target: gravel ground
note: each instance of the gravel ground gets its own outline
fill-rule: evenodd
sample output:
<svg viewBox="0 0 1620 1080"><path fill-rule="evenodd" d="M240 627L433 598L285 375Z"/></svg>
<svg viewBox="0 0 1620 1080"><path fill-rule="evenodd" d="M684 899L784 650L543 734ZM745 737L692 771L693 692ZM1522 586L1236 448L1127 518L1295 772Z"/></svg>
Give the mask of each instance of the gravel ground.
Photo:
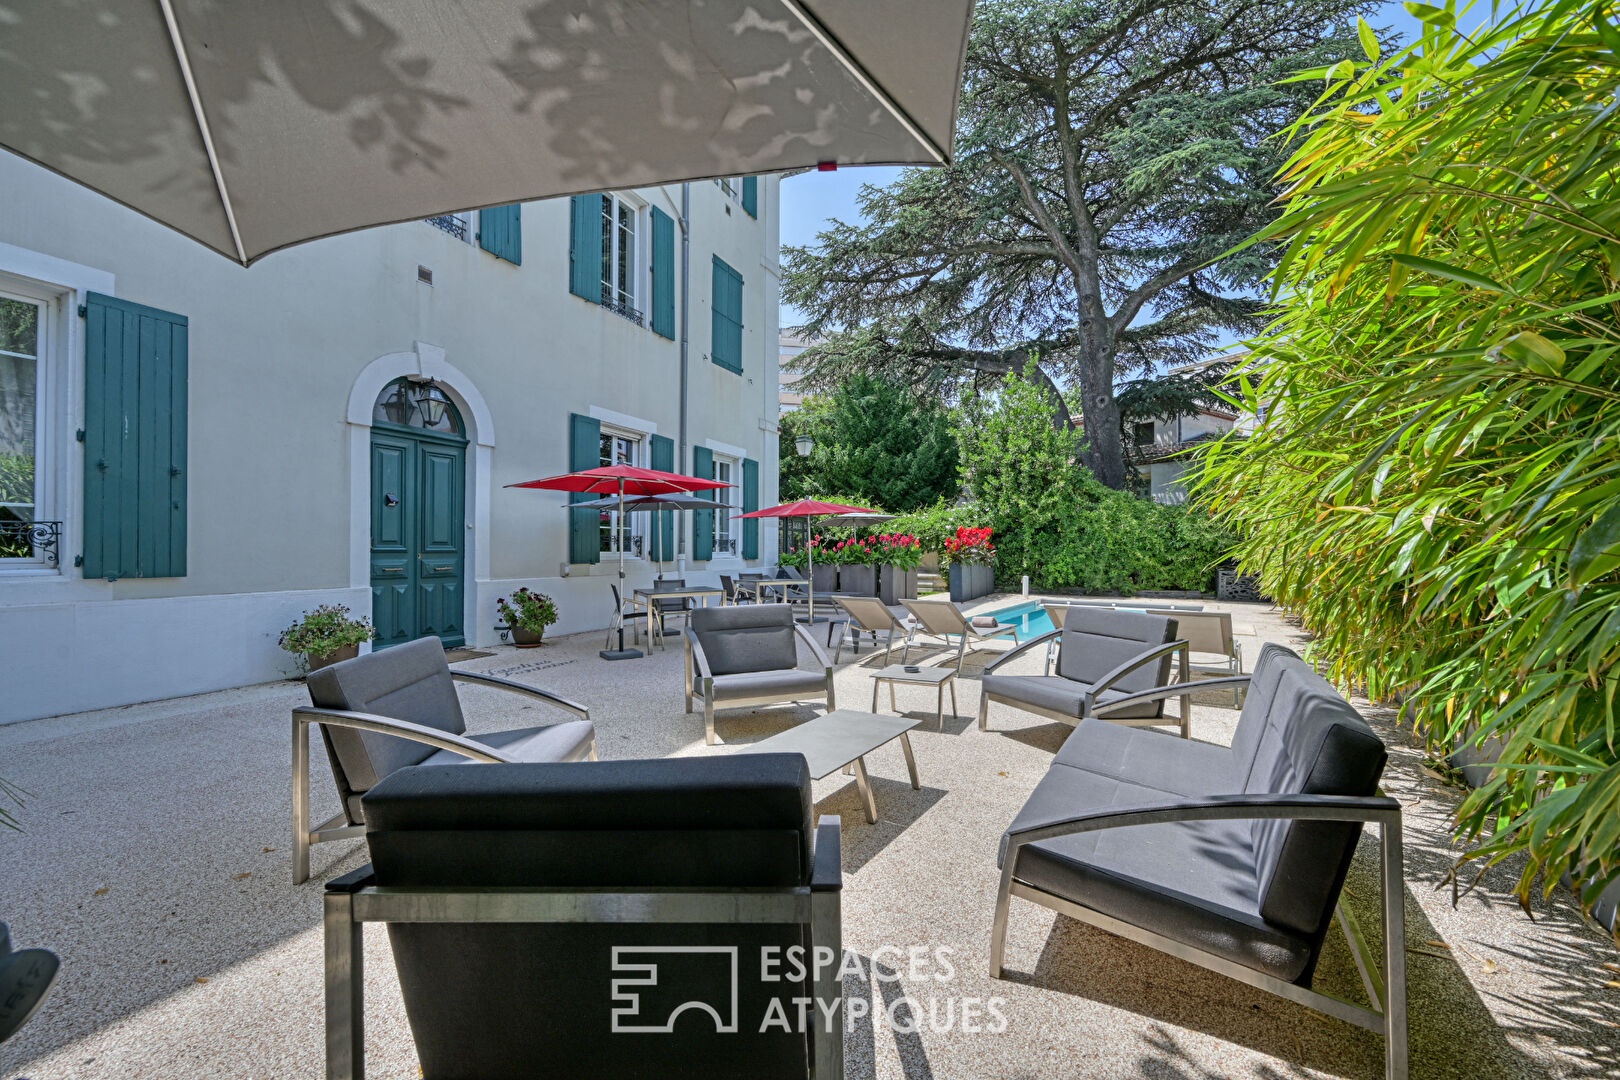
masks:
<svg viewBox="0 0 1620 1080"><path fill-rule="evenodd" d="M322 1075L320 882L364 862L359 841L316 846L308 884L289 884L289 707L306 699L300 683L286 682L0 727L0 773L30 792L22 834L0 834L0 918L11 923L14 942L58 950L65 970L55 994L27 1029L0 1049L4 1080L107 1077L274 1078ZM911 790L897 745L869 757L881 820L866 825L852 778L836 775L816 784L818 809L844 820L844 943L881 975L894 974L893 949L949 947L953 979L849 977L845 993L870 1000L876 1014L909 994L918 1030L862 1023L846 1039L851 1078L1062 1077L1204 1080L1215 1077L1382 1076L1380 1038L1018 900L1013 903L1006 980L986 976L998 840L1070 728L992 705L990 732L977 731L978 675L992 655L971 658L957 688L961 714L934 731L932 691L900 687L900 705L929 720L912 734L923 787ZM1508 893L1517 868L1500 866L1456 906L1440 883L1452 857L1445 821L1459 794L1423 771L1421 755L1381 712L1356 702L1393 750L1385 788L1405 804L1412 1077L1620 1077L1620 1001L1613 943L1582 919L1564 891L1534 905L1533 924ZM730 752L703 744L701 716L684 714L678 648L613 666L597 659L594 633L523 651L507 648L460 665L542 685L591 706L603 759ZM384 933L367 932L368 1069L378 1079L419 1075ZM462 690L474 732L546 722L545 708L479 688ZM719 734L730 746L757 741L817 713L788 707L720 714ZM1265 640L1298 645L1298 633L1267 606L1230 604L1249 662ZM1348 886L1363 928L1376 939L1376 841L1366 838ZM1361 1001L1349 954L1335 930L1318 974L1318 987ZM1194 738L1228 742L1237 714L1215 701L1195 708ZM848 708L870 703L869 669L845 653L837 690ZM999 997L1005 1031L963 1031L960 1002ZM318 817L337 807L318 745L313 800Z"/></svg>

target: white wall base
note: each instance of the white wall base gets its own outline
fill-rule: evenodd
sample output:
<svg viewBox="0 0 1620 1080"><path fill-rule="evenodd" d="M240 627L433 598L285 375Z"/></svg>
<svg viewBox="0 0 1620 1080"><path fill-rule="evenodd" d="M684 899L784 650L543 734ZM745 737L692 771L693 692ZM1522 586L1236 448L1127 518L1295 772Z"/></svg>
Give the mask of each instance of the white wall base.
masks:
<svg viewBox="0 0 1620 1080"><path fill-rule="evenodd" d="M0 696L0 723L11 722L192 694L286 678L299 673L301 661L277 647L278 635L304 612L324 603L347 604L356 614L370 611L370 589L329 589L0 606L0 656L5 656L5 691Z"/></svg>

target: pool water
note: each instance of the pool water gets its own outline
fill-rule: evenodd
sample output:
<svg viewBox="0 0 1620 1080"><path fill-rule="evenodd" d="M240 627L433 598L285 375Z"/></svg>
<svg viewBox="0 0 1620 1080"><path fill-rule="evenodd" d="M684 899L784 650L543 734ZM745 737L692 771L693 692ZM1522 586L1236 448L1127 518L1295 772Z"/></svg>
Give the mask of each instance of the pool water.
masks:
<svg viewBox="0 0 1620 1080"><path fill-rule="evenodd" d="M1044 607L1038 602L1031 601L985 613L995 617L998 623L1016 627L1016 637L1019 643L1051 631L1054 627Z"/></svg>

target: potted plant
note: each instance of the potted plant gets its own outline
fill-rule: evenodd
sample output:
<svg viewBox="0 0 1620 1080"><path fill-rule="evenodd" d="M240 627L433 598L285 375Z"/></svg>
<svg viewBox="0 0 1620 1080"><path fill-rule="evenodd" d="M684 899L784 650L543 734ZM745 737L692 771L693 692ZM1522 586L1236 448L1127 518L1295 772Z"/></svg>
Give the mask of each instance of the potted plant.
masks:
<svg viewBox="0 0 1620 1080"><path fill-rule="evenodd" d="M838 589L845 594L864 596L877 596L877 576L875 541L871 540L848 539L839 544L840 563Z"/></svg>
<svg viewBox="0 0 1620 1080"><path fill-rule="evenodd" d="M810 561L812 586L816 592L829 593L836 591L838 587L842 555L837 545L825 543L821 534L812 537L807 546L815 556Z"/></svg>
<svg viewBox="0 0 1620 1080"><path fill-rule="evenodd" d="M497 598L498 612L510 631L514 644L520 648L533 648L542 645L545 628L558 621L558 611L551 597L520 586L510 598Z"/></svg>
<svg viewBox="0 0 1620 1080"><path fill-rule="evenodd" d="M924 555L920 539L910 534L884 534L877 538L879 569L878 594L885 605L895 606L905 599L915 599L918 595L918 574Z"/></svg>
<svg viewBox="0 0 1620 1080"><path fill-rule="evenodd" d="M988 594L994 590L993 562L996 551L991 541L992 531L991 527L973 528L963 526L957 529L956 536L947 540L945 556L950 561L949 595L952 601L960 603Z"/></svg>
<svg viewBox="0 0 1620 1080"><path fill-rule="evenodd" d="M346 605L323 605L303 613L300 619L281 633L278 643L283 650L305 656L307 672L358 656L360 644L373 639L375 632L367 617L354 618Z"/></svg>

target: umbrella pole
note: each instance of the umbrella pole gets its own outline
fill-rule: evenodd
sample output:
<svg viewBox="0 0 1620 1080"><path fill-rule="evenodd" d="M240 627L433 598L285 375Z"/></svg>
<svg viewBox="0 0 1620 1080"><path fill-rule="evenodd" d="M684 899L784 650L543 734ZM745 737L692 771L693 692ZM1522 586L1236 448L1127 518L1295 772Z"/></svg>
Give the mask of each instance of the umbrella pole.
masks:
<svg viewBox="0 0 1620 1080"><path fill-rule="evenodd" d="M808 567L810 571L808 586L809 601L808 606L808 623L813 629L814 623L814 590L813 561L814 545L809 541L813 534L813 519L807 515L806 519L807 535L807 547Z"/></svg>
<svg viewBox="0 0 1620 1080"><path fill-rule="evenodd" d="M645 655L640 650L624 648L624 630L622 609L625 584L623 533L622 527L624 519L624 480L619 479L619 504L618 517L614 524L615 545L618 550L618 567L620 606L618 632L618 650L602 650L599 655L608 660L617 660L639 658ZM647 619L649 646L651 642L652 628L652 605L649 601Z"/></svg>

